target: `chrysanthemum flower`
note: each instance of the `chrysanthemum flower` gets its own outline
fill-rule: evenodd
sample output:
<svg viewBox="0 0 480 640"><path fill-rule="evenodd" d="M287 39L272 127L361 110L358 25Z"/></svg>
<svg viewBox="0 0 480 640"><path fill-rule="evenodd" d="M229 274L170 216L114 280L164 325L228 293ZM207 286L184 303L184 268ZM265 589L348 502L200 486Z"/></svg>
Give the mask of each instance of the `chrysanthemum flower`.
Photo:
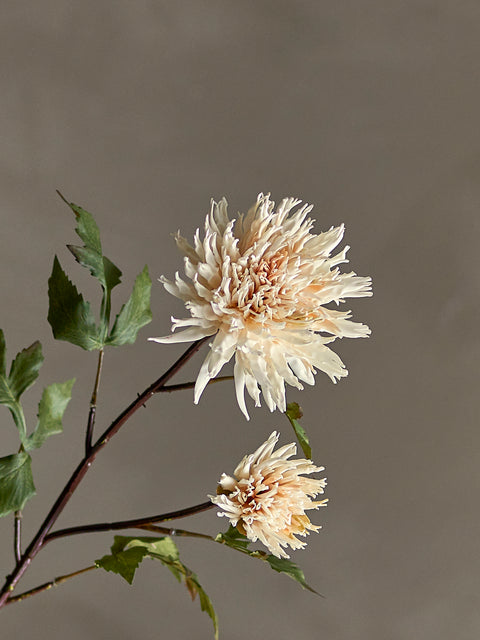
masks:
<svg viewBox="0 0 480 640"><path fill-rule="evenodd" d="M150 339L159 342L188 342L216 334L197 377L194 398L196 404L209 380L217 376L224 365L235 355L234 375L237 399L242 412L248 418L243 389L260 405L260 387L269 410L286 408L285 383L303 390L302 381L313 385L315 369L323 370L334 382L348 373L339 357L326 345L339 337L365 337L371 332L367 326L350 320L351 314L326 307L331 302L338 304L348 297L371 296L371 278L358 276L353 272L341 273L337 265L347 262L348 246L335 255L330 255L343 238L344 226L334 227L318 235L312 234L313 220L307 216L313 207L293 198L284 199L276 211L268 195L261 194L246 216L240 215L237 221L228 219L226 199L213 203L205 221L205 233L202 241L198 228L192 246L177 232L176 239L179 249L185 254L184 263L185 274L192 282L185 282L177 273L173 282L162 276L160 280L171 294L183 300L192 317L172 320L172 330L187 327L184 331L165 337Z"/></svg>
<svg viewBox="0 0 480 640"><path fill-rule="evenodd" d="M306 478L302 476L325 470L324 467L316 467L310 460L304 459L289 460L296 452L296 445L292 443L273 452L279 436L274 431L269 438L252 454L245 456L235 470L233 478L222 473L217 496L209 496L212 502L223 510L216 515L227 517L232 525L253 541L259 540L277 557L289 557L282 548L289 546L293 549L303 548L307 545L294 536L307 536L310 531L318 531L321 527L311 523L305 511L327 505L327 499L317 501L311 500L318 494L323 494L327 479Z"/></svg>

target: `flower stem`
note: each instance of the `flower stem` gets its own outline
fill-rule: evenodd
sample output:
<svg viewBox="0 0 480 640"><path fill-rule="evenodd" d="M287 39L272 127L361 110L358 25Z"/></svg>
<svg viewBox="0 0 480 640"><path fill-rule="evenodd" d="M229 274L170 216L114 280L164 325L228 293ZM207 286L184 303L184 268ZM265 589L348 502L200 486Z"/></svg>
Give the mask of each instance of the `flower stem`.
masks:
<svg viewBox="0 0 480 640"><path fill-rule="evenodd" d="M48 534L44 539L44 544L58 538L87 533L119 530L133 528L145 528L157 522L163 522L181 518L200 513L214 507L213 503L209 501L195 506L154 516L149 516L142 518L119 521L108 523L99 523L79 526L58 530Z"/></svg>
<svg viewBox="0 0 480 640"><path fill-rule="evenodd" d="M101 374L104 354L104 350L100 348L98 360L96 376L93 390L90 403L89 415L88 416L85 444L85 453L87 456L90 452L92 447L92 440L95 421L96 413L97 398Z"/></svg>
<svg viewBox="0 0 480 640"><path fill-rule="evenodd" d="M14 514L14 552L16 563L20 562L22 553L21 548L21 535L22 513L19 509Z"/></svg>
<svg viewBox="0 0 480 640"><path fill-rule="evenodd" d="M6 601L6 604L10 604L21 601L38 593L48 590L61 584L74 577L98 568L95 564L68 574L57 577L50 581L29 590L18 595L9 597Z"/></svg>
<svg viewBox="0 0 480 640"><path fill-rule="evenodd" d="M33 559L43 546L45 538L48 534L71 497L95 459L98 453L119 430L127 420L170 380L195 353L208 338L207 337L192 344L163 375L135 399L109 426L80 462L63 489L20 560L16 565L12 573L8 576L0 593L0 608L6 604L11 593Z"/></svg>

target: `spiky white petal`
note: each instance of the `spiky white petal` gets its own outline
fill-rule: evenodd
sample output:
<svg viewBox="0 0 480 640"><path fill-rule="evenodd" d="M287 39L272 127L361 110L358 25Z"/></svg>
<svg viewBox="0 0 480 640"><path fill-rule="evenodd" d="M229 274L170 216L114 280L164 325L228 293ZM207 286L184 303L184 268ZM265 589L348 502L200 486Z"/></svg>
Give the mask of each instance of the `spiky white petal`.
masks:
<svg viewBox="0 0 480 640"><path fill-rule="evenodd" d="M311 500L319 494L323 494L327 479L306 478L303 476L322 471L325 467L317 467L308 459L288 459L296 454L296 445L292 443L274 451L279 435L274 431L269 438L252 454L245 456L235 469L232 477L222 473L219 484L218 495L210 497L211 501L221 509L217 515L225 517L252 541L260 540L275 556L289 558L284 549L287 545L293 549L303 548L307 544L298 540L297 535L304 537L311 531L318 531L321 527L311 523L305 511L327 505L327 499L317 501Z"/></svg>
<svg viewBox="0 0 480 640"><path fill-rule="evenodd" d="M261 392L269 409L286 410L285 383L302 390L302 382L313 385L316 369L324 371L334 382L348 374L343 362L327 345L338 337L366 337L371 332L366 325L351 321L351 313L325 307L330 303L340 304L350 297L371 296L371 278L357 276L354 272L340 273L339 265L347 262L348 246L335 255L330 255L343 238L344 226L332 227L326 232L312 235L313 220L308 215L313 207L293 198L285 198L276 210L269 196L261 194L246 216L240 215L237 220L228 220L226 200L212 201L210 213L206 217L203 241L197 228L193 246L177 233L176 240L178 247L184 254L184 271L191 282L186 282L176 273L173 282L162 276L160 280L171 294L183 300L190 314L188 318L172 320L172 330L183 329L173 335L149 339L159 342L187 342L215 335L210 351L201 368L195 388L196 403L210 379L215 377L226 363L235 355L235 388L239 406L248 419L244 394L245 388L258 407Z"/></svg>

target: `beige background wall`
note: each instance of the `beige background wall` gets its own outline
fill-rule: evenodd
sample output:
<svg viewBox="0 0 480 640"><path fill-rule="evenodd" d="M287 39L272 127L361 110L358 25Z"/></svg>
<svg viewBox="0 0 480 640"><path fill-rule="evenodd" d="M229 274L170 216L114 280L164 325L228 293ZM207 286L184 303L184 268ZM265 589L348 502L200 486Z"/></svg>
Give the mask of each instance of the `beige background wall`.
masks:
<svg viewBox="0 0 480 640"><path fill-rule="evenodd" d="M297 584L227 550L196 541L180 541L185 561L196 570L219 611L223 639L430 640L470 640L480 635L478 418L478 225L480 206L480 5L473 1L178 1L4 1L0 15L0 243L1 325L12 354L39 337L46 353L42 384L78 377L63 436L54 438L34 457L38 496L25 511L24 528L29 537L79 458L96 356L53 340L47 321L46 283L55 251L86 295L96 296L95 285L70 258L64 245L75 240L72 215L54 194L57 188L95 214L104 236L105 252L123 268L125 284L114 299L120 305L145 262L154 276L173 273L181 264L170 234L180 228L189 238L201 223L211 197L227 196L233 213L248 208L259 191L270 191L275 200L292 194L314 204L318 232L345 221L353 269L374 279L375 298L351 302L356 318L372 325L372 339L337 344L351 374L336 386L319 373L315 388L288 394L303 405L316 460L327 467L331 504L315 518L325 526L295 558L325 600L301 591ZM157 398L128 425L101 456L62 517L61 525L146 515L202 502L220 476L278 427L284 444L293 437L283 416L258 408L248 424L235 405L232 385L210 387L196 408L189 393ZM98 639L211 638L210 622L163 567L145 562L132 589L112 574L88 575L1 613L1 638ZM148 344L145 337L168 333L170 315L182 313L181 305L156 284L153 293L154 320L135 346L107 354L98 420L102 427L177 357L183 347ZM108 534L60 541L41 554L22 583L24 588L80 567L105 553L112 537ZM11 519L0 522L2 572L12 569ZM6 410L2 410L2 455L15 451L16 439ZM212 512L181 525L215 533L221 524ZM29 392L27 410L33 420L40 387ZM201 360L198 356L182 379L194 376Z"/></svg>

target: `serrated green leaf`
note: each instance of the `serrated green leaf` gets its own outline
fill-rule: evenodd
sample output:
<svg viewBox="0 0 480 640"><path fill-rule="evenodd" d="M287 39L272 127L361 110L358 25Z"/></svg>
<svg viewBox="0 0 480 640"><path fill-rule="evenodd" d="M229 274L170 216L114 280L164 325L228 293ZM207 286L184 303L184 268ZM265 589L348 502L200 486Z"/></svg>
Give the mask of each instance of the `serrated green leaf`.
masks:
<svg viewBox="0 0 480 640"><path fill-rule="evenodd" d="M185 577L185 583L193 601L198 593L201 610L205 612L211 618L214 628L215 636L215 640L218 640L218 618L211 601L208 595L198 581L197 575L192 573ZM186 569L185 565L182 566Z"/></svg>
<svg viewBox="0 0 480 640"><path fill-rule="evenodd" d="M271 567L274 570L280 573L284 573L300 584L305 589L320 596L312 587L307 584L303 571L294 563L291 560L283 558L278 558L272 555L268 555L265 559Z"/></svg>
<svg viewBox="0 0 480 640"><path fill-rule="evenodd" d="M34 383L37 378L44 359L40 342L36 341L29 347L19 352L12 363L9 375L9 380L10 388L16 400Z"/></svg>
<svg viewBox="0 0 480 640"><path fill-rule="evenodd" d="M216 536L215 541L228 546L236 550L241 551L248 551L248 546L250 542L247 537L239 532L237 528L230 525L229 529L224 533L220 533Z"/></svg>
<svg viewBox="0 0 480 640"><path fill-rule="evenodd" d="M59 340L65 340L86 350L101 349L103 345L89 303L84 301L82 295L78 293L77 288L71 282L63 270L56 256L55 257L52 272L48 282L49 307L48 320L52 328L54 337Z"/></svg>
<svg viewBox="0 0 480 640"><path fill-rule="evenodd" d="M69 249L80 264L88 269L92 275L99 280L105 290L109 292L120 283L122 272L107 258L103 256L99 229L92 215L81 207L64 199L75 215L77 223L76 232L86 246L82 247L67 245Z"/></svg>
<svg viewBox="0 0 480 640"><path fill-rule="evenodd" d="M25 452L19 453L0 458L0 517L4 516L14 511L21 510L29 499L35 495L35 488L32 475L31 466L31 457Z"/></svg>
<svg viewBox="0 0 480 640"><path fill-rule="evenodd" d="M26 437L26 425L22 407L19 401L20 397L35 381L39 374L39 370L43 362L43 358L41 344L37 341L27 348L18 353L11 365L10 372L7 377L6 370L6 349L4 335L0 329L0 404L6 405L10 410L20 433L20 438L23 444Z"/></svg>
<svg viewBox="0 0 480 640"><path fill-rule="evenodd" d="M61 433L63 429L62 422L64 412L71 398L71 392L75 380L72 379L64 383L55 383L50 385L44 389L39 405L38 412L38 423L34 432L26 439L25 448L27 451L35 448L39 448L49 436L56 434Z"/></svg>
<svg viewBox="0 0 480 640"><path fill-rule="evenodd" d="M147 549L140 547L132 548L107 555L95 561L96 565L104 570L118 574L126 580L130 584L132 584L136 570L147 553Z"/></svg>
<svg viewBox="0 0 480 640"><path fill-rule="evenodd" d="M117 316L110 335L105 343L114 346L119 346L125 344L131 344L135 342L139 329L150 322L152 318L150 306L150 296L152 283L148 272L148 268L146 265L143 270L137 277L135 281L132 293L127 303L123 305L120 312Z"/></svg>
<svg viewBox="0 0 480 640"><path fill-rule="evenodd" d="M308 437L304 429L298 421L303 415L303 413L299 405L296 402L288 404L285 413L291 424L294 430L300 445L307 459L311 459L312 453Z"/></svg>
<svg viewBox="0 0 480 640"><path fill-rule="evenodd" d="M215 541L224 544L253 558L259 559L268 563L272 569L280 573L284 573L299 583L303 588L320 595L306 583L304 574L302 570L290 560L277 557L266 553L262 551L248 549L250 541L247 537L242 534L234 527L230 526L226 533L221 533L216 536Z"/></svg>
<svg viewBox="0 0 480 640"><path fill-rule="evenodd" d="M201 608L212 620L215 632L215 639L218 640L218 620L210 599L199 583L198 578L188 567L181 562L178 548L171 538L167 537L156 538L152 537L139 537L115 536L111 549L112 555L104 557L96 561L97 566L119 574L131 584L136 570L145 556L158 560L171 571L178 581L184 580L186 586L193 600L198 593Z"/></svg>

